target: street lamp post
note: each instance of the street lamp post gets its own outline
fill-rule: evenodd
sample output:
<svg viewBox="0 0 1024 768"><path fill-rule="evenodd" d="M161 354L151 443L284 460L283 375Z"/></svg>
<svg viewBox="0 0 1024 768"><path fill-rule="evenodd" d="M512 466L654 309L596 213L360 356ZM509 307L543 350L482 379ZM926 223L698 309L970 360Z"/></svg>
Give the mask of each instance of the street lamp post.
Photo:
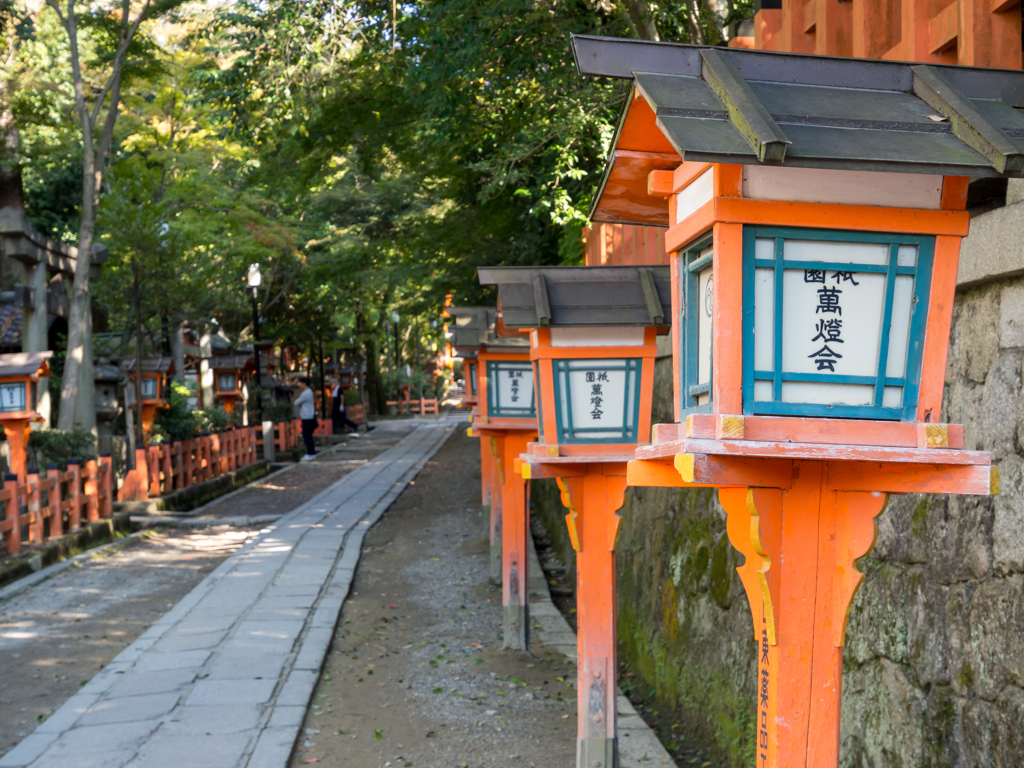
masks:
<svg viewBox="0 0 1024 768"><path fill-rule="evenodd" d="M253 339L256 385L257 410L259 414L259 420L261 424L263 420L262 401L260 389L262 380L259 347L259 325L257 299L257 292L261 282L260 267L258 263L252 263L249 267L247 277L247 286L251 288L253 320Z"/></svg>

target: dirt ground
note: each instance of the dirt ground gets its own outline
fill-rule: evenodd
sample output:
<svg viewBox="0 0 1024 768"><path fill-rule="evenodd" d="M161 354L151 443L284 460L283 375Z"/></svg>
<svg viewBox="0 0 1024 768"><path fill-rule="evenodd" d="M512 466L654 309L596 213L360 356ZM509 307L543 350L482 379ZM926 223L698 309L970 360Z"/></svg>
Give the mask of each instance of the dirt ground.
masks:
<svg viewBox="0 0 1024 768"><path fill-rule="evenodd" d="M188 531L163 529L151 531L121 547L109 549L0 604L0 656L5 660L0 680L0 755L4 754L76 692L89 679L134 640L257 530Z"/></svg>
<svg viewBox="0 0 1024 768"><path fill-rule="evenodd" d="M560 655L535 644L532 655L501 650L501 594L488 580L488 542L478 538L482 525L479 498L479 445L461 430L452 437L367 536L351 594L343 610L338 630L304 726L306 731L289 765L315 764L326 767L504 768L508 766L563 768L575 764L575 669Z"/></svg>

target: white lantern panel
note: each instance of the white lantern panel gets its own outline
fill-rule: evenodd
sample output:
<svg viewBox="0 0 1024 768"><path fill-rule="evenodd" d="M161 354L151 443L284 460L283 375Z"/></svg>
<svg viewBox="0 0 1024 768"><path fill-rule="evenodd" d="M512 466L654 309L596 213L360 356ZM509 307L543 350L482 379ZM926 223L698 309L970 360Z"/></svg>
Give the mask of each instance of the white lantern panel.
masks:
<svg viewBox="0 0 1024 768"><path fill-rule="evenodd" d="M555 364L560 442L635 442L641 361L634 359L598 359L594 360L556 360Z"/></svg>
<svg viewBox="0 0 1024 768"><path fill-rule="evenodd" d="M0 384L0 411L5 412L20 412L26 410L26 390L25 383L21 382L15 382Z"/></svg>
<svg viewBox="0 0 1024 768"><path fill-rule="evenodd" d="M915 267L917 264L917 256L918 250L917 246L911 245L900 245L898 248L897 265L903 267Z"/></svg>
<svg viewBox="0 0 1024 768"><path fill-rule="evenodd" d="M838 404L856 406L864 406L869 405L873 402L874 386L868 385L820 383L816 382L784 382L782 384L782 402L789 403L807 403L821 405L831 405Z"/></svg>
<svg viewBox="0 0 1024 768"><path fill-rule="evenodd" d="M763 381L755 381L753 389L754 395L754 399L760 401L771 401L773 398L773 382L761 380Z"/></svg>
<svg viewBox="0 0 1024 768"><path fill-rule="evenodd" d="M712 370L714 291L713 268L709 266L698 274L697 308L695 306L698 316L698 384L710 383Z"/></svg>
<svg viewBox="0 0 1024 768"><path fill-rule="evenodd" d="M770 259L774 258L775 240L768 238L758 238L755 242L755 257L758 259Z"/></svg>
<svg viewBox="0 0 1024 768"><path fill-rule="evenodd" d="M233 392L236 388L236 378L235 374L228 373L230 374L218 374L218 390L225 392Z"/></svg>
<svg viewBox="0 0 1024 768"><path fill-rule="evenodd" d="M488 411L491 416L528 417L535 417L534 390L534 382L532 366L529 362L489 362L488 367L489 386L488 395Z"/></svg>
<svg viewBox="0 0 1024 768"><path fill-rule="evenodd" d="M785 269L783 274L784 292L782 333L783 339L782 359L783 371L791 373L833 373L841 375L874 376L877 372L886 283L886 275L824 270Z"/></svg>
<svg viewBox="0 0 1024 768"><path fill-rule="evenodd" d="M760 268L755 270L754 286L755 308L754 369L760 371L764 371L773 369L775 340L774 333L775 314L774 310L775 298L775 272L771 269Z"/></svg>
<svg viewBox="0 0 1024 768"><path fill-rule="evenodd" d="M889 346L887 358L886 377L902 378L905 374L913 303L914 280L912 276L896 276L893 295L892 319L889 332Z"/></svg>
<svg viewBox="0 0 1024 768"><path fill-rule="evenodd" d="M881 243L831 242L810 240L787 239L785 243L785 260L790 261L806 261L884 266L888 263L888 244Z"/></svg>
<svg viewBox="0 0 1024 768"><path fill-rule="evenodd" d="M897 408L902 407L903 391L903 387L885 387L883 390L883 398L882 403L883 407L888 407Z"/></svg>
<svg viewBox="0 0 1024 768"><path fill-rule="evenodd" d="M141 397L144 399L155 399L157 395L157 379L149 377L145 377L141 379Z"/></svg>

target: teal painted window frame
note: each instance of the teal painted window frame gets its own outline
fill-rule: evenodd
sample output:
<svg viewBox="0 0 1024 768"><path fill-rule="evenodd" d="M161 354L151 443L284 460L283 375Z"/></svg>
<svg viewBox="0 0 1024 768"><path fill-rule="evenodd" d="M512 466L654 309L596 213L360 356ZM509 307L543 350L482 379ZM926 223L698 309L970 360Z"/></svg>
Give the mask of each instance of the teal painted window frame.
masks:
<svg viewBox="0 0 1024 768"><path fill-rule="evenodd" d="M877 419L882 420L915 421L919 392L921 359L928 309L935 240L934 236L757 226L743 227L743 398L745 414ZM777 369L782 357L782 309L784 299L782 273L784 267L791 269L817 269L886 274L887 278L878 366L876 376L852 376L817 374L788 374ZM881 244L889 247L888 263L882 266L847 263L783 260L783 244L787 240ZM775 321L773 371L754 371L754 301L755 271L758 267L775 269ZM831 405L804 403L785 403L781 401L781 385L783 381L818 381L831 383L868 384L875 386L874 405ZM913 276L914 284L905 376L900 378L885 376L895 280L897 276ZM917 246L917 259L914 267L898 266L897 261L899 245ZM885 387L903 387L902 405L898 408L881 406ZM754 381L773 381L773 401L754 401ZM757 259L755 253L756 239L775 239L773 259Z"/></svg>
<svg viewBox="0 0 1024 768"><path fill-rule="evenodd" d="M643 358L597 358L593 359L552 359L554 384L554 393L559 444L607 444L636 443L639 425L640 399L643 365ZM626 396L623 403L623 424L621 436L597 438L585 436L589 432L608 432L607 428L590 427L586 428L575 428L572 423L572 408L571 389L568 385L568 375L571 364L587 363L596 370L613 371L626 370ZM569 409L562 408L562 394L564 390ZM627 417L632 409L632 421Z"/></svg>
<svg viewBox="0 0 1024 768"><path fill-rule="evenodd" d="M469 370L469 374L467 377L469 384L470 395L475 397L477 393L477 363L468 363L467 366Z"/></svg>
<svg viewBox="0 0 1024 768"><path fill-rule="evenodd" d="M533 374L532 364L528 361L487 361L487 378L488 396L487 409L489 418L536 418L536 409L537 391L535 386L529 408L500 408L496 407L497 399L497 380L499 372L509 370L522 370L532 378Z"/></svg>
<svg viewBox="0 0 1024 768"><path fill-rule="evenodd" d="M681 392L679 393L681 421L685 421L687 415L695 413L711 413L713 409L713 383L714 359L712 351L711 365L712 375L706 384L699 384L699 340L698 311L688 311L699 306L699 273L713 260L713 253L701 258L699 253L714 242L710 234L680 253L680 286L683 315L681 319L680 347L679 351ZM708 401L702 405L697 405L697 398L703 394L708 394ZM712 339L715 330L712 326Z"/></svg>
<svg viewBox="0 0 1024 768"><path fill-rule="evenodd" d="M532 364L533 369L534 383L535 400L537 407L538 440L542 445L544 442L544 426L543 397L540 395L541 391L540 362L535 360Z"/></svg>

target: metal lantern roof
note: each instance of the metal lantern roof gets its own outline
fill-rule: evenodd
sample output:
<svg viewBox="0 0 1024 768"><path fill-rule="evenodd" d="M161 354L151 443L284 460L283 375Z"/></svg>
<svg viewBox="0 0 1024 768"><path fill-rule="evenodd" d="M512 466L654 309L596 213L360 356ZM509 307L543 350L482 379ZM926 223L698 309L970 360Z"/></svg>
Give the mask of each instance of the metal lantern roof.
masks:
<svg viewBox="0 0 1024 768"><path fill-rule="evenodd" d="M0 354L0 378L14 377L33 376L39 372L41 368L47 365L46 361L52 357L52 350L42 352Z"/></svg>
<svg viewBox="0 0 1024 768"><path fill-rule="evenodd" d="M490 267L477 269L481 285L498 285L504 320L507 326L519 328L573 326L663 326L671 323L671 283L669 267L594 266L590 267Z"/></svg>
<svg viewBox="0 0 1024 768"><path fill-rule="evenodd" d="M206 358L211 370L233 370L244 369L247 365L254 364L252 355L231 355ZM146 371L144 359L143 364L143 370Z"/></svg>
<svg viewBox="0 0 1024 768"><path fill-rule="evenodd" d="M645 103L637 110L635 98L624 110L602 185L591 213L599 212L604 191L619 175L675 167L680 160L793 167L971 176L1024 177L1024 85L1024 72L818 56L574 35L571 43L581 75L630 79ZM594 220L625 221L631 217L598 217Z"/></svg>
<svg viewBox="0 0 1024 768"><path fill-rule="evenodd" d="M174 362L173 357L161 356L159 357L141 358L141 369L142 373L156 373L165 374L174 372ZM122 358L121 365L121 370L126 371L133 371L135 368L135 357Z"/></svg>
<svg viewBox="0 0 1024 768"><path fill-rule="evenodd" d="M526 336L504 331L498 327L499 310L492 307L446 307L447 312L456 318L455 331L453 335L453 347L457 349L482 349L492 352L522 352L529 349L529 340Z"/></svg>

